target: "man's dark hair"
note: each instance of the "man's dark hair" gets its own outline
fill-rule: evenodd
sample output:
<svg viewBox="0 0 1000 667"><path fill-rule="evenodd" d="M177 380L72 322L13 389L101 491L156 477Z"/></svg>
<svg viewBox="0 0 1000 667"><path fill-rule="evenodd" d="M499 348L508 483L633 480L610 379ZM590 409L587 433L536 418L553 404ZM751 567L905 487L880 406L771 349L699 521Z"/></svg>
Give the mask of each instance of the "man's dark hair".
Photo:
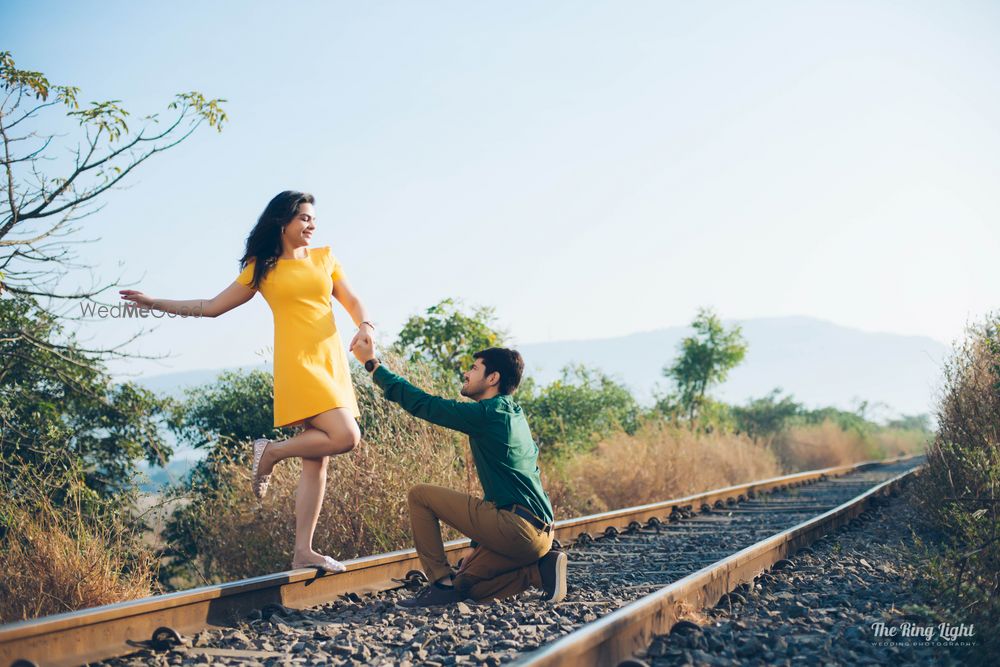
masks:
<svg viewBox="0 0 1000 667"><path fill-rule="evenodd" d="M523 359L517 350L493 347L478 352L473 355L473 359L482 359L486 375L496 372L500 373L499 390L500 394L512 394L518 387L522 377L524 366Z"/></svg>

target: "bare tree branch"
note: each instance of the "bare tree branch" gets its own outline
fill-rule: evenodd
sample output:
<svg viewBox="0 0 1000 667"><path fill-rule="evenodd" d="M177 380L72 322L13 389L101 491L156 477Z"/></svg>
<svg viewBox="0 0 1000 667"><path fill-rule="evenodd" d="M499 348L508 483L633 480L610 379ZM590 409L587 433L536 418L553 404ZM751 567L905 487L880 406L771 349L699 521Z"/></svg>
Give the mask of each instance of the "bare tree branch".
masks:
<svg viewBox="0 0 1000 667"><path fill-rule="evenodd" d="M0 55L0 86L3 90L0 106L0 139L2 143L0 183L0 295L31 300L41 312L57 321L85 323L92 320L85 311L73 312L75 304L101 304L101 295L123 282L120 274L110 284L91 275L91 284L68 291L59 287L70 270L94 268L78 261L75 245L99 240L77 238L84 219L99 214L110 191L127 187L126 178L153 156L177 146L205 125L220 131L227 118L220 99L208 99L196 92L178 94L168 105L170 119L164 123L155 114L143 116L133 129L130 114L117 100L94 102L82 110L77 102L77 87L51 85L41 73L17 69L8 51ZM109 348L81 346L78 337L70 337L62 348L45 343L39 336L31 343L55 351L79 350L85 353L112 357L160 359L167 355L141 355L123 351L141 335L137 334L124 343ZM79 127L76 137L44 130L47 121L64 124L68 118ZM60 151L69 148L69 161L64 176L50 177L52 166L67 163ZM2 332L1 342L10 342L12 336L24 336L30 332Z"/></svg>

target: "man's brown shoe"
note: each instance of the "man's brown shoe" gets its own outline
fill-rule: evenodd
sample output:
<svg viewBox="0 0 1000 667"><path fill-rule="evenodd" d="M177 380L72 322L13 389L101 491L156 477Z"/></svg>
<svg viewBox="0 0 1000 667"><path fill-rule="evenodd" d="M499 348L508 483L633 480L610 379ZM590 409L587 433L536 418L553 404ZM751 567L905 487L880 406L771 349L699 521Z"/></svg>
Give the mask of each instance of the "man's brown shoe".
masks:
<svg viewBox="0 0 1000 667"><path fill-rule="evenodd" d="M565 597L567 590L567 568L568 558L565 552L558 550L551 550L538 561L538 565L544 592L543 599L553 602L559 602Z"/></svg>

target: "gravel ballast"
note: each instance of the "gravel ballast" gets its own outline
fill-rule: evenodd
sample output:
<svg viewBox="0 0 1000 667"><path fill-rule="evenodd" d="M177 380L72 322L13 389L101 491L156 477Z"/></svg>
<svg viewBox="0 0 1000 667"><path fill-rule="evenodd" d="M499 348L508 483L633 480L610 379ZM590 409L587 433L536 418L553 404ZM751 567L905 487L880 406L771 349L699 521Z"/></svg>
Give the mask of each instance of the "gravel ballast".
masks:
<svg viewBox="0 0 1000 667"><path fill-rule="evenodd" d="M942 628L932 609L933 601L926 598L920 586L921 570L915 561L913 525L917 525L915 512L904 498L882 499L858 524L823 538L792 559L793 566L763 574L753 586L745 585L731 602L703 611L699 629L688 623L679 624L670 635L655 638L643 658L655 667L682 665L942 665L957 664L962 642L975 641L975 637L957 637L950 642L941 636L942 631L960 633L970 630L952 623Z"/></svg>

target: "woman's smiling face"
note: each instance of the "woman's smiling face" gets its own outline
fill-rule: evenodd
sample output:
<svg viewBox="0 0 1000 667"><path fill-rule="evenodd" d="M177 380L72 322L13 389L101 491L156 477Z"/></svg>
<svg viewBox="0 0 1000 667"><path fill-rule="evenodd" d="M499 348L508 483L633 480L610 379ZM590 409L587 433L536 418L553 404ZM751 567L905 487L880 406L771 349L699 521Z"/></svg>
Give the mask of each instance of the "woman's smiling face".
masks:
<svg viewBox="0 0 1000 667"><path fill-rule="evenodd" d="M309 203L303 203L299 205L296 215L283 230L283 235L286 241L290 244L292 248L308 246L316 226L315 221L315 210L313 205Z"/></svg>

